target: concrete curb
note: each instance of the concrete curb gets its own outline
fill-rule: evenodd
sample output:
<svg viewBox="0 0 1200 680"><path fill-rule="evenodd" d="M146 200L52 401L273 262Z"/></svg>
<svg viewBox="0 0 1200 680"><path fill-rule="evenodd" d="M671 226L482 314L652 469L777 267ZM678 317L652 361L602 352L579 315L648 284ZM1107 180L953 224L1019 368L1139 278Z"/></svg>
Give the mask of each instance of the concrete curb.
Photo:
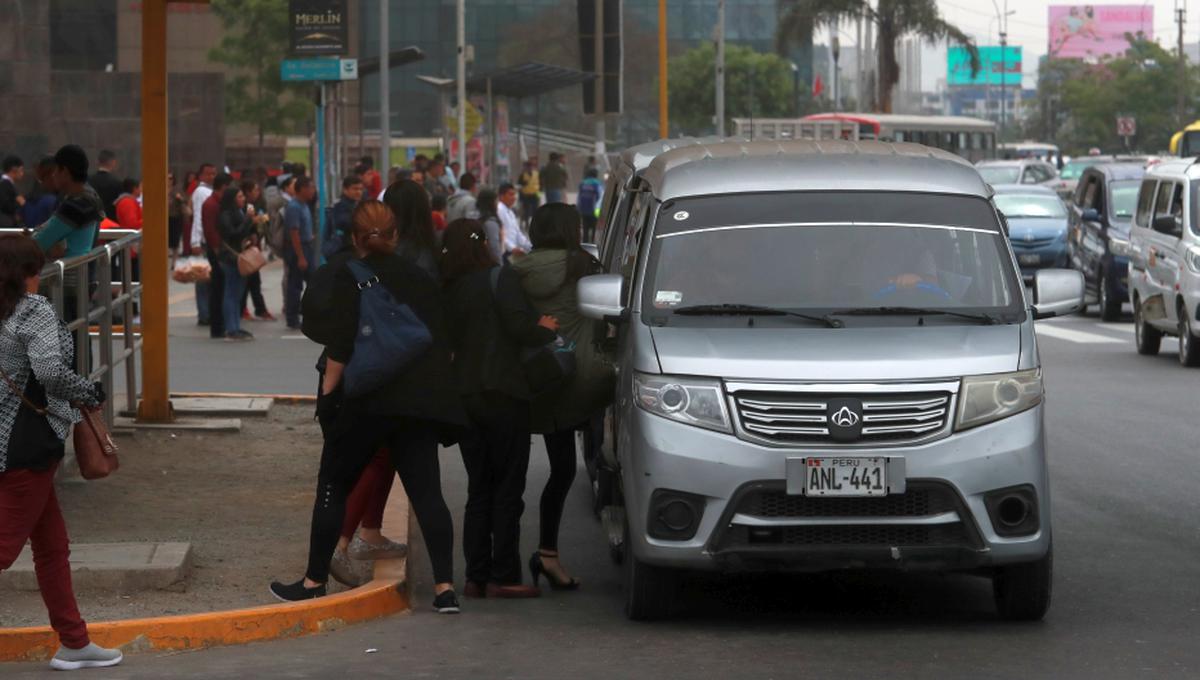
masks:
<svg viewBox="0 0 1200 680"><path fill-rule="evenodd" d="M270 394L202 392L171 392L171 398L264 398L271 399L278 403L291 405L304 404L316 404L316 395L292 395Z"/></svg>

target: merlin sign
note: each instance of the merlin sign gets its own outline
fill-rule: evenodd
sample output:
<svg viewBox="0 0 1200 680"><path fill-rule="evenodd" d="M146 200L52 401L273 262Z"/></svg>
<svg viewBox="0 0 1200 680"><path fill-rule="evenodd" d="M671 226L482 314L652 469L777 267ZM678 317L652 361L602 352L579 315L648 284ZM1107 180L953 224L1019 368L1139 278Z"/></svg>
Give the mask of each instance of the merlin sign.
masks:
<svg viewBox="0 0 1200 680"><path fill-rule="evenodd" d="M345 0L289 0L289 18L292 54L298 56L341 56L348 52L348 18Z"/></svg>

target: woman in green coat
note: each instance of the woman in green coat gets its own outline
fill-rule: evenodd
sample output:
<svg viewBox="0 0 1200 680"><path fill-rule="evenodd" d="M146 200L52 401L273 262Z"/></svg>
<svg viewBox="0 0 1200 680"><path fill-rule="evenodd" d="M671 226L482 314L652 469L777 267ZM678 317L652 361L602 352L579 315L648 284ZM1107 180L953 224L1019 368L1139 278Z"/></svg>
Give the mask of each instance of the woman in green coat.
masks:
<svg viewBox="0 0 1200 680"><path fill-rule="evenodd" d="M542 573L554 589L576 589L579 584L561 565L558 550L558 533L566 499L576 473L575 431L590 432L589 421L612 401L615 379L611 366L596 347L595 322L583 317L578 310L576 284L580 278L600 271L600 264L580 247L580 215L574 207L559 203L544 205L536 211L530 226L531 252L512 263L527 297L539 314L555 316L559 323L559 335L576 343L576 371L571 381L560 390L535 398L532 405L531 432L543 434L551 468L550 476L540 500L540 539L538 552L531 557L530 567L535 583Z"/></svg>

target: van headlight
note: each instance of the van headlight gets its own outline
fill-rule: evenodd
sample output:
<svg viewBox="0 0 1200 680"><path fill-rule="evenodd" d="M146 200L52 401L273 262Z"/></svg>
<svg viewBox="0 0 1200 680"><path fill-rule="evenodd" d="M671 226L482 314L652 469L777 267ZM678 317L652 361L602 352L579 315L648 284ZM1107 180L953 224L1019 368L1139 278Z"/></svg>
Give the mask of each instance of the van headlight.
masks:
<svg viewBox="0 0 1200 680"><path fill-rule="evenodd" d="M655 375L635 373L633 377L634 399L640 408L653 414L687 424L727 433L732 431L721 384L717 380L677 376Z"/></svg>
<svg viewBox="0 0 1200 680"><path fill-rule="evenodd" d="M1109 249L1111 254L1116 257L1130 257L1133 253L1130 241L1114 237L1109 237Z"/></svg>
<svg viewBox="0 0 1200 680"><path fill-rule="evenodd" d="M1200 274L1200 249L1193 247L1189 247L1186 254L1186 261L1189 268L1194 274Z"/></svg>
<svg viewBox="0 0 1200 680"><path fill-rule="evenodd" d="M962 381L956 430L963 430L999 420L1027 410L1041 403L1044 393L1040 369L1012 373L965 377Z"/></svg>

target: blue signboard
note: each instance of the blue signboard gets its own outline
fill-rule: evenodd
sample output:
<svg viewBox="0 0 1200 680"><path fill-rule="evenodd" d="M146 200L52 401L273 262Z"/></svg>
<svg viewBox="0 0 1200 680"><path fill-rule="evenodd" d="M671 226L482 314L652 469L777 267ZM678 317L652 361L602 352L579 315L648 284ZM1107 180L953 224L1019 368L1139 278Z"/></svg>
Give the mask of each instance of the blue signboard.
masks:
<svg viewBox="0 0 1200 680"><path fill-rule="evenodd" d="M285 82L310 81L329 81L356 80L358 74L357 59L321 58L310 58L306 59L294 59L284 60L281 65L281 79Z"/></svg>

